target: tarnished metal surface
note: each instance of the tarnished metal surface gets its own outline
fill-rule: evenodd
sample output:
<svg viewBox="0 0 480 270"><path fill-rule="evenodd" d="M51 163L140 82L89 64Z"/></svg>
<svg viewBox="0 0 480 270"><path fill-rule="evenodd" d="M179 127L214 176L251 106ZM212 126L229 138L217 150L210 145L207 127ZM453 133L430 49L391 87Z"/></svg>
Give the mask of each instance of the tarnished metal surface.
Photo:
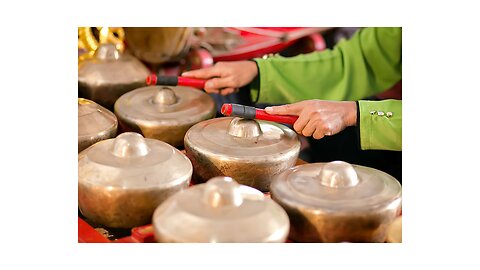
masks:
<svg viewBox="0 0 480 270"><path fill-rule="evenodd" d="M202 91L193 88L180 86L173 87L155 86L149 86L134 90L124 95L118 99L115 105L115 113L119 119L120 125L122 130L140 132L147 138L154 138L168 143L176 147L183 146L184 136L188 129L197 123L214 117L216 113L216 109L214 101L209 95Z"/></svg>
<svg viewBox="0 0 480 270"><path fill-rule="evenodd" d="M150 223L154 209L162 202L173 194L188 187L192 173L192 165L185 155L171 146L161 141L150 139L144 139L140 134L128 132L121 134L114 139L105 140L90 147L79 154L78 161L78 171L79 175L78 184L78 200L81 213L91 221L113 228L129 228Z"/></svg>
<svg viewBox="0 0 480 270"><path fill-rule="evenodd" d="M386 230L401 210L401 185L396 179L389 175L375 169L336 161L337 162L305 164L291 168L278 175L272 182L270 187L271 197L288 212L291 224L290 239L300 242L386 242Z"/></svg>
<svg viewBox="0 0 480 270"><path fill-rule="evenodd" d="M78 152L82 151L88 147L99 141L116 137L118 123L115 115L103 107L90 100L79 98L78 101Z"/></svg>
<svg viewBox="0 0 480 270"><path fill-rule="evenodd" d="M157 208L153 216L153 223L155 239L159 242L181 242L185 243L228 242L285 242L289 231L289 222L287 214L279 205L259 191L250 187L240 185L229 177L216 177L203 184L196 185L171 197Z"/></svg>
<svg viewBox="0 0 480 270"><path fill-rule="evenodd" d="M402 216L399 216L395 218L395 220L389 226L387 230L387 242L392 243L402 243Z"/></svg>
<svg viewBox="0 0 480 270"><path fill-rule="evenodd" d="M250 186L263 191L268 191L272 177L294 165L300 150L300 143L295 132L285 126L271 122L228 117L222 117L200 122L191 128L185 136L185 150L194 167L194 179L200 182L204 182L216 176L228 176L233 178L241 184Z"/></svg>
<svg viewBox="0 0 480 270"><path fill-rule="evenodd" d="M145 79L150 73L148 69L138 60L130 55L120 53L113 44L100 44L93 57L84 60L80 60L78 68L78 89L80 97L89 99L94 101L110 110L113 110L114 103L120 96L129 91L146 85Z"/></svg>
<svg viewBox="0 0 480 270"><path fill-rule="evenodd" d="M124 27L125 35L125 39L129 49L133 55L145 62L153 64L162 64L168 62L173 62L181 60L186 54L190 48L194 31L194 28L184 27Z"/></svg>

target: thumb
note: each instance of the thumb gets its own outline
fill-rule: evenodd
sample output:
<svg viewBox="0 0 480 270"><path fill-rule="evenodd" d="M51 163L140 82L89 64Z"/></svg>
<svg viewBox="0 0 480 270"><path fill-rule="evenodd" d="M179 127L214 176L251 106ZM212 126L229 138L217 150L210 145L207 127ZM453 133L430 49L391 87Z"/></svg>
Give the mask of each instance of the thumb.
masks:
<svg viewBox="0 0 480 270"><path fill-rule="evenodd" d="M289 104L278 106L266 107L265 110L268 114L287 115L299 115L303 108L299 103L295 103L293 104Z"/></svg>

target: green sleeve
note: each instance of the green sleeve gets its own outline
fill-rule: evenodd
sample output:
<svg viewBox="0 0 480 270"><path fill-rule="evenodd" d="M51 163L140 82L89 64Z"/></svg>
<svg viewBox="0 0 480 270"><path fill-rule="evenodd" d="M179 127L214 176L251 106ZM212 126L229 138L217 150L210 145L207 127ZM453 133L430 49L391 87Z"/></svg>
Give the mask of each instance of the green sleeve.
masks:
<svg viewBox="0 0 480 270"><path fill-rule="evenodd" d="M396 100L370 101L361 100L358 101L359 107L359 116L360 141L361 149L365 150L370 149L402 151L402 100Z"/></svg>
<svg viewBox="0 0 480 270"><path fill-rule="evenodd" d="M365 28L360 30L349 40L344 40L338 43L334 49L291 57L284 57L278 56L265 59L258 58L254 59L257 63L259 70L259 75L251 85L251 92L252 100L257 100L261 103L269 103L273 104L290 103L311 99L338 100L358 100L381 92L392 86L401 79L402 62L401 55L401 28Z"/></svg>

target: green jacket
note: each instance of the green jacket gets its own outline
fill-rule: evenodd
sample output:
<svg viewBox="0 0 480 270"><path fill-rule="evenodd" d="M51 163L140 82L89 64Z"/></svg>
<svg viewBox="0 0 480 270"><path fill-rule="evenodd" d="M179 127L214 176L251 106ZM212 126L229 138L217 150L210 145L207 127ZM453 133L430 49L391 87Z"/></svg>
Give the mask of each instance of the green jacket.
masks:
<svg viewBox="0 0 480 270"><path fill-rule="evenodd" d="M260 58L255 59L259 69L259 75L251 84L251 93L252 99L262 103L278 104L291 103L311 99L334 100L358 100L359 108L359 122L361 149L401 150L402 132L402 109L401 100L370 101L359 100L379 93L391 87L402 79L402 55L401 51L402 39L401 28L366 28L360 30L349 40L342 40L333 49L291 57L274 56L266 59Z"/></svg>

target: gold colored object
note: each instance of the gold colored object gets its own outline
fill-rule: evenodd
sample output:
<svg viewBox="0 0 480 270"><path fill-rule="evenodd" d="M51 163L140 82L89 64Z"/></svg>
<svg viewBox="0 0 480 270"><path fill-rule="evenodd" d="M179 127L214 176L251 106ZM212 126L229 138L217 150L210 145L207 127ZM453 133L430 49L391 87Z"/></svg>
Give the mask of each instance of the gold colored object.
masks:
<svg viewBox="0 0 480 270"><path fill-rule="evenodd" d="M241 185L231 178L227 177L216 177L211 179L206 183L193 186L182 192L176 194L164 202L155 210L152 220L155 238L159 242L208 243L217 243L234 242L238 243L275 242L285 242L289 231L289 222L287 214L279 205L259 191L250 187Z"/></svg>
<svg viewBox="0 0 480 270"><path fill-rule="evenodd" d="M113 44L101 44L97 49L92 57L79 62L78 73L78 86L79 96L85 98L92 100L112 111L115 102L120 96L129 91L146 85L145 80L150 73L146 66L137 59L130 55L121 53Z"/></svg>
<svg viewBox="0 0 480 270"><path fill-rule="evenodd" d="M402 216L397 216L391 225L388 227L387 234L387 242L392 243L402 243Z"/></svg>
<svg viewBox="0 0 480 270"><path fill-rule="evenodd" d="M335 161L328 163L316 163L301 165L291 168L278 175L272 182L270 187L271 197L287 211L291 222L290 239L297 242L385 242L387 235L387 229L394 219L401 212L402 191L400 183L390 175L372 168L351 164L341 161Z"/></svg>
<svg viewBox="0 0 480 270"><path fill-rule="evenodd" d="M250 186L263 191L268 191L271 179L278 174L294 165L299 154L300 148L300 143L295 132L284 125L266 121L249 120L240 118L223 117L208 120L198 123L188 130L185 136L184 142L186 153L194 167L194 180L204 182L216 176L228 176L233 178L241 184Z"/></svg>
<svg viewBox="0 0 480 270"><path fill-rule="evenodd" d="M82 151L91 145L99 141L115 137L116 135L118 123L115 115L103 107L90 100L78 98L78 152Z"/></svg>
<svg viewBox="0 0 480 270"><path fill-rule="evenodd" d="M78 48L83 49L87 51L92 53L96 51L100 44L112 43L122 53L125 49L124 43L125 35L124 31L122 27L78 27ZM99 33L97 38L94 33L95 28Z"/></svg>
<svg viewBox="0 0 480 270"><path fill-rule="evenodd" d="M128 44L129 48L133 55L141 60L151 64L162 64L168 62L174 62L179 61L186 56L191 45L194 31L194 28L184 27L125 27L125 40Z"/></svg>
<svg viewBox="0 0 480 270"><path fill-rule="evenodd" d="M129 92L121 96L115 104L114 111L118 118L123 130L133 131L141 133L147 138L157 139L168 143L176 147L183 146L184 136L188 129L197 123L214 117L216 113L215 103L212 97L202 91L189 87L178 86L174 87L152 86L147 86Z"/></svg>
<svg viewBox="0 0 480 270"><path fill-rule="evenodd" d="M151 223L152 215L156 207L172 195L188 187L192 174L192 165L186 156L178 150L163 142L152 139L145 139L139 133L127 132L121 134L114 139L110 139L99 142L81 152L78 157L78 201L80 211L85 217L93 222L112 228L130 228Z"/></svg>

